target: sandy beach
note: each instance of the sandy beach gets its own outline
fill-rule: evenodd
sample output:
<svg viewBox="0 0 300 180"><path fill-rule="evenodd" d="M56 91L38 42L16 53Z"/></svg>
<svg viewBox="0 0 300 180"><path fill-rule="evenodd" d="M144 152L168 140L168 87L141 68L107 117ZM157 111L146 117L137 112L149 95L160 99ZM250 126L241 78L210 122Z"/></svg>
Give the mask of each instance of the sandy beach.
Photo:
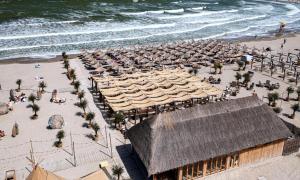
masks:
<svg viewBox="0 0 300 180"><path fill-rule="evenodd" d="M81 83L81 89L86 92L86 98L89 103L87 111L93 111L96 115L95 120L100 126L100 137L98 143L89 138L89 134L93 134L93 130L82 126L86 121L77 113L83 111L74 104L79 101L76 95L73 94L74 89L67 77L62 62L58 56L55 60L50 60L44 63L33 61L20 62L16 60L9 62L0 62L0 83L2 88L0 91L0 102L9 102L9 90L17 88L16 79L22 79L21 91L27 96L31 93L36 93L40 79L41 78L47 83L46 92L42 95L42 99L36 102L40 107L37 120L32 120L30 117L33 113L31 109L27 107L30 102L18 102L13 105L13 110L7 114L0 117L0 129L5 131L6 136L0 139L0 178L2 179L5 175L5 171L12 169L16 170L17 175L20 179L24 179L29 173L31 169L29 159L31 146L32 144L36 162L46 169L69 179L76 179L96 170L99 168L99 162L104 161L109 162L110 166L114 164L126 165L126 171L123 175L124 178L140 179L142 176L137 165L134 165L133 160L127 159L129 153L128 149L120 150L119 146L131 143L125 141L123 136L119 131L109 128L110 126L104 119L99 109L94 102L95 100L93 95L89 90L91 85L88 79L90 75L83 65L81 61L77 58L70 60L71 67L75 69L78 79ZM242 42L242 44L260 49L268 47L277 52L295 52L294 49L299 48L300 35L286 37L287 42L282 50L280 47L283 42L283 38L269 39L264 39L246 42ZM47 129L49 117L56 114L62 115L65 122L63 129L67 135L63 140L63 148L57 148L52 145L56 140L56 134L58 130ZM280 83L280 89L276 90L282 98L286 96L286 88L289 86L296 88L295 83L284 82L275 76L271 77L266 73L261 73L256 70L251 82L257 83L260 81L264 82L269 79L274 83ZM216 86L222 89L226 88L230 82L235 80L234 76L238 65L234 64L223 67L223 75L214 75L214 77L222 79L222 83ZM58 89L58 96L67 100L64 104L50 103L51 93L54 89ZM278 102L284 113L290 114L292 111L290 107L295 101L288 102L280 100ZM291 119L281 114L280 116L286 121L300 128L300 113L297 112L295 118ZM269 91L264 88L253 87L260 98L267 102L266 96ZM12 128L14 123L19 123L20 134L16 138L11 137ZM211 76L209 67L201 67L199 74L202 78ZM253 91L248 91L242 88L240 92L235 98L252 95ZM74 158L71 147L71 137L75 144L77 161L75 166ZM108 133L112 140L112 149L109 144ZM295 92L290 98L296 98ZM40 64L39 68L34 67L38 64ZM251 69L247 68L243 73ZM259 170L253 173L260 173ZM291 168L287 166L283 168ZM254 177L252 173L250 177Z"/></svg>

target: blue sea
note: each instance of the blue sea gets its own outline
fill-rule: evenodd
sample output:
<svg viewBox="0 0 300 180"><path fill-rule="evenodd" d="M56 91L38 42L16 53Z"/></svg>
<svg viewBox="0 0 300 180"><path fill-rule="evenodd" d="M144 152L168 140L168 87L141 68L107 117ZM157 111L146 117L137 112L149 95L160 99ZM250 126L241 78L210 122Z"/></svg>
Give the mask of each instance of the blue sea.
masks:
<svg viewBox="0 0 300 180"><path fill-rule="evenodd" d="M298 31L300 27L300 5L276 1L250 0L246 1L240 0L139 0L82 0L78 1L60 0L5 0L0 2L0 59L23 57L49 57L57 55L64 51L71 53L78 53L82 49L89 49L132 46L195 39L223 38L227 39L251 36L263 36L275 33L278 29L280 22L286 22L288 31Z"/></svg>

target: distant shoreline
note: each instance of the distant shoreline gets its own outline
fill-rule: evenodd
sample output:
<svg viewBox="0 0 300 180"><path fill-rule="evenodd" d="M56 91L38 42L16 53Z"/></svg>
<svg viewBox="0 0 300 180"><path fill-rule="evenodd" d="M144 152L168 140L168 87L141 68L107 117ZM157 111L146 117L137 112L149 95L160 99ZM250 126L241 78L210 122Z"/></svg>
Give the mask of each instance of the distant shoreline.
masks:
<svg viewBox="0 0 300 180"><path fill-rule="evenodd" d="M0 65L3 64L24 64L43 63L48 63L60 61L62 60L62 56L60 55L56 55L55 57L51 58L46 58L41 57L39 58L25 57L11 58L0 60ZM254 36L244 37L229 39L223 39L221 38L217 40L223 40L235 43L241 43L257 41L257 42L262 41L270 41L287 37L294 37L298 34L300 34L299 32L289 32L281 36L276 36L272 35L256 37ZM72 54L68 54L68 51L67 53L70 58L74 58L78 56L79 54L80 53ZM152 45L154 44L144 44L146 45L141 45L143 46ZM131 48L131 46L128 46L124 48ZM173 42L169 42L167 43L171 43ZM176 42L175 40L174 43Z"/></svg>

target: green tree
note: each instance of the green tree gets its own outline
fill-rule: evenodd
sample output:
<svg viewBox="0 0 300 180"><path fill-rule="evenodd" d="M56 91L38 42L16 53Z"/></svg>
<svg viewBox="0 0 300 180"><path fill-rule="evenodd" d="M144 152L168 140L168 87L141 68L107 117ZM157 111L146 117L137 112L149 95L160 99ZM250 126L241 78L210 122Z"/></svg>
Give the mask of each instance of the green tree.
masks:
<svg viewBox="0 0 300 180"><path fill-rule="evenodd" d="M294 88L291 86L290 86L285 90L287 91L287 95L286 99L288 102L290 98L290 94L294 92Z"/></svg>
<svg viewBox="0 0 300 180"><path fill-rule="evenodd" d="M268 93L269 106L270 106L273 105L271 106L276 106L276 100L280 99L279 98L279 94L276 92L272 93Z"/></svg>
<svg viewBox="0 0 300 180"><path fill-rule="evenodd" d="M16 83L18 86L17 91L20 91L21 87L22 81L21 79L17 79Z"/></svg>
<svg viewBox="0 0 300 180"><path fill-rule="evenodd" d="M75 70L74 69L70 69L69 71L68 69L68 76L70 80L71 78L72 82L73 84L75 80L74 77L76 77L75 72Z"/></svg>
<svg viewBox="0 0 300 180"><path fill-rule="evenodd" d="M85 91L83 90L79 92L78 92L77 96L81 103L82 100L85 96Z"/></svg>
<svg viewBox="0 0 300 180"><path fill-rule="evenodd" d="M98 132L100 129L100 125L99 127L98 123L95 122L94 124L93 122L91 126L95 133L95 137L97 138L98 136Z"/></svg>
<svg viewBox="0 0 300 180"><path fill-rule="evenodd" d="M88 128L90 128L92 124L92 121L95 117L95 113L93 112L88 112L86 115L85 119L89 122L88 124Z"/></svg>
<svg viewBox="0 0 300 180"><path fill-rule="evenodd" d="M41 81L39 84L39 88L43 91L40 92L45 92L45 90L44 90L47 86L47 85L45 81Z"/></svg>
<svg viewBox="0 0 300 180"><path fill-rule="evenodd" d="M239 82L242 78L242 76L238 71L235 76L237 84L239 87Z"/></svg>
<svg viewBox="0 0 300 180"><path fill-rule="evenodd" d="M37 113L40 109L40 107L36 104L34 104L31 106L34 113L34 115L32 116L37 117L38 116Z"/></svg>
<svg viewBox="0 0 300 180"><path fill-rule="evenodd" d="M113 165L112 170L114 176L117 176L117 179L120 180L120 176L123 174L124 170L122 166L117 165Z"/></svg>
<svg viewBox="0 0 300 180"><path fill-rule="evenodd" d="M35 102L37 99L37 98L32 92L28 97L28 101L32 102L32 104L35 104Z"/></svg>
<svg viewBox="0 0 300 180"><path fill-rule="evenodd" d="M88 103L86 99L84 99L79 103L79 107L83 109L84 113L84 117L86 114L86 108Z"/></svg>
<svg viewBox="0 0 300 180"><path fill-rule="evenodd" d="M249 85L247 84L251 81L251 77L249 73L244 73L243 76L244 80L243 83L247 86Z"/></svg>
<svg viewBox="0 0 300 180"><path fill-rule="evenodd" d="M64 62L64 68L68 70L70 66L69 61L67 60L65 61Z"/></svg>
<svg viewBox="0 0 300 180"><path fill-rule="evenodd" d="M74 87L76 91L77 94L79 90L81 84L80 81L75 81L74 83Z"/></svg>
<svg viewBox="0 0 300 180"><path fill-rule="evenodd" d="M68 58L68 54L67 56L66 52L62 52L62 56L63 60L67 60Z"/></svg>
<svg viewBox="0 0 300 180"><path fill-rule="evenodd" d="M61 146L62 144L62 140L65 136L65 134L64 130L60 130L60 132L59 130L56 136L56 137L58 140L57 146Z"/></svg>
<svg viewBox="0 0 300 180"><path fill-rule="evenodd" d="M300 101L300 86L298 86L297 90L296 90L298 98L297 96L298 101Z"/></svg>
<svg viewBox="0 0 300 180"><path fill-rule="evenodd" d="M291 107L293 111L292 116L291 114L291 118L294 118L295 116L295 112L299 110L299 105L297 102L295 105L294 103Z"/></svg>
<svg viewBox="0 0 300 180"><path fill-rule="evenodd" d="M238 66L239 68L238 70L239 72L244 65L244 62L242 61L237 61Z"/></svg>
<svg viewBox="0 0 300 180"><path fill-rule="evenodd" d="M124 116L121 112L117 112L116 114L115 112L114 119L115 126L117 129L117 125L118 125L122 122L124 121Z"/></svg>

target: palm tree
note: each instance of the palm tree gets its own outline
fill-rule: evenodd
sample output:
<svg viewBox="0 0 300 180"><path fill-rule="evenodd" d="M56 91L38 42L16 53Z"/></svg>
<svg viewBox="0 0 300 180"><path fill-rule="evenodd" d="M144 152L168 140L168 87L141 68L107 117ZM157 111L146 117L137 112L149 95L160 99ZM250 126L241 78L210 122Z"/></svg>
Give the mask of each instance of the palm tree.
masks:
<svg viewBox="0 0 300 180"><path fill-rule="evenodd" d="M43 89L42 90L41 92L43 93L44 92L44 88L48 87L47 86L47 84L43 81L42 80L39 84L39 88Z"/></svg>
<svg viewBox="0 0 300 180"><path fill-rule="evenodd" d="M95 140L98 136L98 132L100 129L100 125L99 127L98 123L95 122L94 124L93 122L91 126L95 133Z"/></svg>
<svg viewBox="0 0 300 180"><path fill-rule="evenodd" d="M238 66L239 68L238 70L239 72L244 65L244 62L242 61L237 61Z"/></svg>
<svg viewBox="0 0 300 180"><path fill-rule="evenodd" d="M16 83L18 86L17 91L20 91L21 87L22 81L21 79L17 79Z"/></svg>
<svg viewBox="0 0 300 180"><path fill-rule="evenodd" d="M223 64L222 63L218 63L219 73L219 74L223 74L222 73Z"/></svg>
<svg viewBox="0 0 300 180"><path fill-rule="evenodd" d="M238 87L239 85L239 81L242 77L242 76L238 71L235 76Z"/></svg>
<svg viewBox="0 0 300 180"><path fill-rule="evenodd" d="M75 81L77 77L75 73L74 73L72 74L71 74L70 78L72 79L72 83L70 84L74 84L74 80Z"/></svg>
<svg viewBox="0 0 300 180"><path fill-rule="evenodd" d="M214 73L215 75L217 72L218 66L218 62L215 62L213 66L214 70L215 70Z"/></svg>
<svg viewBox="0 0 300 180"><path fill-rule="evenodd" d="M75 71L74 69L70 69L69 71L68 69L68 78L74 80L72 78L74 77ZM73 82L73 81L72 80L72 82Z"/></svg>
<svg viewBox="0 0 300 180"><path fill-rule="evenodd" d="M248 73L244 73L246 74L243 74L244 79L243 83L247 86L248 86L248 84L251 80L250 74Z"/></svg>
<svg viewBox="0 0 300 180"><path fill-rule="evenodd" d="M62 140L65 136L65 134L64 130L60 130L60 132L59 130L56 136L57 140L58 138L57 147L61 147L62 145Z"/></svg>
<svg viewBox="0 0 300 180"><path fill-rule="evenodd" d="M298 101L300 101L300 86L298 86L297 90L296 90L298 98L297 96Z"/></svg>
<svg viewBox="0 0 300 180"><path fill-rule="evenodd" d="M28 97L28 101L32 102L32 104L35 104L35 102L37 99L37 98L32 92Z"/></svg>
<svg viewBox="0 0 300 180"><path fill-rule="evenodd" d="M299 106L300 106L297 102L295 105L294 103L291 107L293 111L292 115L291 116L292 119L294 119L295 115L295 113L298 109L299 111Z"/></svg>
<svg viewBox="0 0 300 180"><path fill-rule="evenodd" d="M115 129L117 126L117 124L121 123L124 119L124 115L122 113L118 112L114 115L114 117Z"/></svg>
<svg viewBox="0 0 300 180"><path fill-rule="evenodd" d="M120 180L120 177L124 171L123 167L118 165L113 165L112 169L113 173L113 175L119 177L116 179Z"/></svg>
<svg viewBox="0 0 300 180"><path fill-rule="evenodd" d="M85 91L83 90L79 92L78 91L77 96L81 103L82 97L83 99L85 95Z"/></svg>
<svg viewBox="0 0 300 180"><path fill-rule="evenodd" d="M286 89L287 91L287 95L286 100L289 101L290 94L294 92L294 88L291 86L290 86Z"/></svg>
<svg viewBox="0 0 300 180"><path fill-rule="evenodd" d="M33 118L36 118L38 116L37 113L40 109L40 107L36 104L34 104L30 107L32 107L32 109L34 112Z"/></svg>
<svg viewBox="0 0 300 180"><path fill-rule="evenodd" d="M86 111L87 103L88 103L86 99L82 100L79 104L79 107L83 109L84 113L84 117L86 115Z"/></svg>
<svg viewBox="0 0 300 180"><path fill-rule="evenodd" d="M95 113L93 112L89 112L88 114L87 112L85 119L89 122L88 127L89 129L91 127L92 123L92 121L95 117Z"/></svg>
<svg viewBox="0 0 300 180"><path fill-rule="evenodd" d="M64 62L64 68L68 70L70 66L69 63L68 59L67 61L66 59Z"/></svg>
<svg viewBox="0 0 300 180"><path fill-rule="evenodd" d="M280 99L279 98L279 94L276 92L272 93L268 93L268 95L269 105L270 107L272 102L272 106L275 107L276 105L276 100Z"/></svg>
<svg viewBox="0 0 300 180"><path fill-rule="evenodd" d="M76 91L77 94L79 90L81 84L80 81L75 81L74 84L73 84Z"/></svg>
<svg viewBox="0 0 300 180"><path fill-rule="evenodd" d="M62 52L62 56L63 60L67 60L68 56L66 53L67 52Z"/></svg>

